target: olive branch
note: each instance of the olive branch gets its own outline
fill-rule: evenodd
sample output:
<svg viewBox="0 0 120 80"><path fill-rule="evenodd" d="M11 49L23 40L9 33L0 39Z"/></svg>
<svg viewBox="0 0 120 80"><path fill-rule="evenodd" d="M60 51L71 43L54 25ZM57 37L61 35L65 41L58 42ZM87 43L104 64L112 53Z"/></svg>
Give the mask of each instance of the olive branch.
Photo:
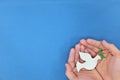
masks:
<svg viewBox="0 0 120 80"><path fill-rule="evenodd" d="M103 54L104 54L102 48L99 48L98 54L101 58L102 61L105 57L106 58Z"/></svg>

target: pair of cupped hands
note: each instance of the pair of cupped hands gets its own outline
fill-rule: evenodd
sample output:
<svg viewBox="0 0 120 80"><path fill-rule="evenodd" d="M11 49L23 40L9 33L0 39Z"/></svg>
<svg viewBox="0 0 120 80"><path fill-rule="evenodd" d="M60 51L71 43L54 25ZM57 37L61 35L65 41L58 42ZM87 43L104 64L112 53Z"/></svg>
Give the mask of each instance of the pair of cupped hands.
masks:
<svg viewBox="0 0 120 80"><path fill-rule="evenodd" d="M65 73L69 80L120 80L120 51L116 48L114 44L109 43L104 40L103 41L99 41L92 39L82 39L75 47L70 50L69 59L68 57L68 62L65 64L66 68L66 73ZM79 52L91 53L89 54L93 57L95 57L96 56L100 48L102 48L104 54L102 54L106 57L103 60L99 61L98 62L98 63L95 69L93 70L89 70L83 69L78 72L76 69L76 63L77 61L82 62L83 62L81 58L80 60Z"/></svg>

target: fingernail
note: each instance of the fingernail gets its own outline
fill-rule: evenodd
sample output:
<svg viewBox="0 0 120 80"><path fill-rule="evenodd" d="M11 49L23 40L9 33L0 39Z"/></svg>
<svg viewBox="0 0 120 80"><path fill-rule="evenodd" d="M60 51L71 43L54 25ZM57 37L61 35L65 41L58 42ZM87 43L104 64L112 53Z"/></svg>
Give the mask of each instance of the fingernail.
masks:
<svg viewBox="0 0 120 80"><path fill-rule="evenodd" d="M71 48L71 52L74 51L74 48Z"/></svg>
<svg viewBox="0 0 120 80"><path fill-rule="evenodd" d="M67 63L64 65L67 66Z"/></svg>

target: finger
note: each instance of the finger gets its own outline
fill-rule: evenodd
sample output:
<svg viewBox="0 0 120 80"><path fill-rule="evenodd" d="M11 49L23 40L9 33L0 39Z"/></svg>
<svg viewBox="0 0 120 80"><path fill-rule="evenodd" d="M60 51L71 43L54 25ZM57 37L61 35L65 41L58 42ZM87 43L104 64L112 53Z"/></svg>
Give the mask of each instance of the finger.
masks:
<svg viewBox="0 0 120 80"><path fill-rule="evenodd" d="M85 52L85 46L81 45L81 49L80 47L81 51L81 52Z"/></svg>
<svg viewBox="0 0 120 80"><path fill-rule="evenodd" d="M104 40L103 39L102 44L103 46L110 51L110 52L113 56L120 55L120 51L116 48L114 44L111 44L107 42Z"/></svg>
<svg viewBox="0 0 120 80"><path fill-rule="evenodd" d="M80 52L80 44L77 44L75 47L75 62L80 61L79 50Z"/></svg>
<svg viewBox="0 0 120 80"><path fill-rule="evenodd" d="M91 56L94 57L98 54L96 53L92 50L88 48L87 47L88 54L89 52Z"/></svg>
<svg viewBox="0 0 120 80"><path fill-rule="evenodd" d="M98 48L88 43L87 40L82 40L79 42L88 48L94 51L94 52L98 52L100 50Z"/></svg>
<svg viewBox="0 0 120 80"><path fill-rule="evenodd" d="M77 76L78 72L79 73L76 67L73 69L74 74Z"/></svg>
<svg viewBox="0 0 120 80"><path fill-rule="evenodd" d="M72 72L72 68L69 64L65 64L66 68L66 76L67 76L69 80L75 80L76 79L76 75Z"/></svg>
<svg viewBox="0 0 120 80"><path fill-rule="evenodd" d="M99 54L97 53L96 53L90 49L87 49L88 53L89 53L93 56L91 57L94 57ZM107 57L108 53L109 53L108 50L104 50L103 52L103 56Z"/></svg>
<svg viewBox="0 0 120 80"><path fill-rule="evenodd" d="M94 47L99 47L100 45L100 41L99 41L92 39L87 39L87 42L91 45L96 46Z"/></svg>
<svg viewBox="0 0 120 80"><path fill-rule="evenodd" d="M102 48L103 50L106 49L102 46L101 41L99 41L92 39L88 39L86 40L88 44L93 46L97 48Z"/></svg>
<svg viewBox="0 0 120 80"><path fill-rule="evenodd" d="M106 59L107 58L109 53L110 53L109 50L105 49L107 50L103 50L103 57L104 55Z"/></svg>
<svg viewBox="0 0 120 80"><path fill-rule="evenodd" d="M75 67L75 49L73 47L70 51L69 60L68 58L68 63L73 67Z"/></svg>
<svg viewBox="0 0 120 80"><path fill-rule="evenodd" d="M84 46L80 44L80 52L85 52L85 47ZM82 64L84 62L81 58L79 54L79 59L81 60L79 60Z"/></svg>
<svg viewBox="0 0 120 80"><path fill-rule="evenodd" d="M90 52L86 49L85 48L85 53L89 53Z"/></svg>
<svg viewBox="0 0 120 80"><path fill-rule="evenodd" d="M109 53L110 54L108 54L106 59L109 61L110 61L113 56Z"/></svg>
<svg viewBox="0 0 120 80"><path fill-rule="evenodd" d="M78 72L76 67L75 69L74 67L73 72Z"/></svg>

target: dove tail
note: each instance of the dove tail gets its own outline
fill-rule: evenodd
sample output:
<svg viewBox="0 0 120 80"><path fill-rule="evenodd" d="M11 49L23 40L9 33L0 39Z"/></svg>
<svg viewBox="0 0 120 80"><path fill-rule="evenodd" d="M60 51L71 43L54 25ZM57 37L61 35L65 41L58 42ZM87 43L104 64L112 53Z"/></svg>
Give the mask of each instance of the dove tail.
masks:
<svg viewBox="0 0 120 80"><path fill-rule="evenodd" d="M77 62L76 67L76 68L78 72L83 68L83 64L79 62Z"/></svg>

